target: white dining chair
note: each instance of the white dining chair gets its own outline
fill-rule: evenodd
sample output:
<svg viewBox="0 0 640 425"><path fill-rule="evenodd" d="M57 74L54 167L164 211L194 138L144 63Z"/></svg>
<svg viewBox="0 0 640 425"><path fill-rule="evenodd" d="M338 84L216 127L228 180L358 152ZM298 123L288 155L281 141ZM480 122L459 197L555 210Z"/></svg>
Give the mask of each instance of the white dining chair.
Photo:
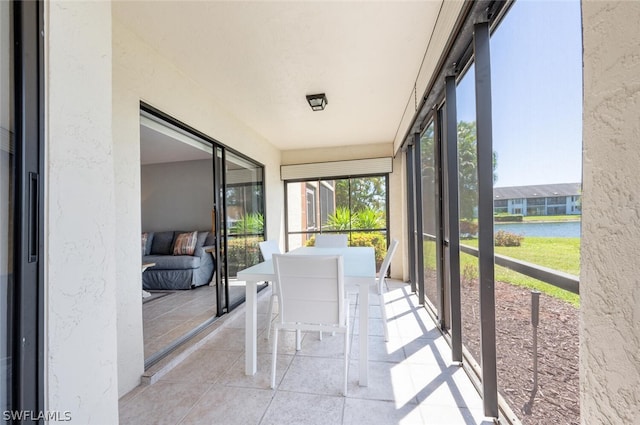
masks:
<svg viewBox="0 0 640 425"><path fill-rule="evenodd" d="M276 240L267 240L265 241L259 242L259 247L264 261L271 260L273 254L281 254L280 248Z"/></svg>
<svg viewBox="0 0 640 425"><path fill-rule="evenodd" d="M264 261L272 260L273 254L281 254L281 252L277 241L273 240L268 240L259 243L259 247ZM277 286L274 281L272 283L272 291L269 303L267 315L268 320L267 329L267 339L270 339L274 301L278 297Z"/></svg>
<svg viewBox="0 0 640 425"><path fill-rule="evenodd" d="M344 334L344 374L343 393L346 397L347 392L349 357L349 300L345 297L344 284L344 269L342 256L333 256L279 255L273 255L276 280L279 290L279 301L280 313L275 325L272 356L271 388L275 388L276 364L279 329L295 330L297 334L301 331L330 331Z"/></svg>
<svg viewBox="0 0 640 425"><path fill-rule="evenodd" d="M384 335L385 341L389 341L388 327L384 297L384 293L387 289L385 280L390 266L391 261L397 249L398 243L398 239L392 239L379 271L377 284L378 292L380 299L380 305L384 328Z"/></svg>
<svg viewBox="0 0 640 425"><path fill-rule="evenodd" d="M348 240L347 235L343 234L317 234L315 238L315 247L320 248L333 248L348 247Z"/></svg>

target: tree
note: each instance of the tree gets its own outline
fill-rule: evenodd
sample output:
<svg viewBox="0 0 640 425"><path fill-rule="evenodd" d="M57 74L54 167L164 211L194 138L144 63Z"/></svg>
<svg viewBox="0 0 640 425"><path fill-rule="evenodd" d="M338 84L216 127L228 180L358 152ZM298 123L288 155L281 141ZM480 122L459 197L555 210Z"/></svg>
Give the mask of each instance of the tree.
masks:
<svg viewBox="0 0 640 425"><path fill-rule="evenodd" d="M436 175L437 177L436 167L434 129L434 125L430 124L420 138L421 189L422 193L423 223L423 232L432 235L437 234L434 204L439 201L436 198Z"/></svg>
<svg viewBox="0 0 640 425"><path fill-rule="evenodd" d="M385 177L362 177L360 178L355 178L336 180L335 182L336 206L348 208L353 212L356 212L371 209L384 212L385 210L386 194Z"/></svg>
<svg viewBox="0 0 640 425"><path fill-rule="evenodd" d="M477 149L476 123L461 121L457 125L458 139L458 157L459 203L460 218L467 220L473 219L478 200ZM429 126L421 138L420 152L421 156L421 168L423 187L423 197L427 197L429 203L434 196L435 181L434 138L433 126ZM494 151L493 156L493 181L497 179L495 172L497 165L497 157Z"/></svg>
<svg viewBox="0 0 640 425"><path fill-rule="evenodd" d="M474 211L478 203L478 178L477 173L476 126L476 122L468 122L460 121L457 126L458 132L458 149L459 201L460 219L470 219L474 218Z"/></svg>
<svg viewBox="0 0 640 425"><path fill-rule="evenodd" d="M458 132L459 183L460 199L460 215L462 219L470 219L474 218L474 211L478 203L478 184L477 161L477 141L476 122L468 122L460 121L457 126ZM494 150L492 157L493 180L494 184L497 179L496 168L497 170L497 155Z"/></svg>

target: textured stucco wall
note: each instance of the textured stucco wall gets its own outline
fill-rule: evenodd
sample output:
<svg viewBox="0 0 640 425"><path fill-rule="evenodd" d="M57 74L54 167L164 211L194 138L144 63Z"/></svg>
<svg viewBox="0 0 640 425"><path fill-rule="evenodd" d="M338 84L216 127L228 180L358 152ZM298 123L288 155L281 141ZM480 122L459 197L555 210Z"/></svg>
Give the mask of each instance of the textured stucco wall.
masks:
<svg viewBox="0 0 640 425"><path fill-rule="evenodd" d="M640 160L640 1L609 2L583 1L584 72L584 95L583 222L581 289L581 346L580 357L581 389L581 412L583 424L633 424L640 420L640 253L640 173L638 169Z"/></svg>
<svg viewBox="0 0 640 425"><path fill-rule="evenodd" d="M45 34L47 58L45 78L46 90L46 127L45 260L45 329L46 371L45 408L49 411L68 411L74 424L113 424L118 423L116 346L115 221L114 194L114 165L112 153L111 66L111 12L109 2L66 2L52 1L46 3L45 20Z"/></svg>
<svg viewBox="0 0 640 425"><path fill-rule="evenodd" d="M137 385L143 370L142 319L140 256L141 213L139 107L142 100L207 135L265 165L265 188L267 203L267 231L270 238L279 238L282 233L284 200L283 187L279 177L280 151L216 103L214 94L208 93L181 72L178 64L172 63L121 24L114 19L113 26L113 129L116 184L116 205L117 261L118 373L119 395L122 396Z"/></svg>

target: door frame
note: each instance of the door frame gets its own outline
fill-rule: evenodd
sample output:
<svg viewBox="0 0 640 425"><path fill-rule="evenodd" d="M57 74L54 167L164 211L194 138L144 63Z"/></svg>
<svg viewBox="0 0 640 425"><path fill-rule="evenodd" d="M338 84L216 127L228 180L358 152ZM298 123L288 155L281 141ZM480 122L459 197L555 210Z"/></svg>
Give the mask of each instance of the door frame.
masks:
<svg viewBox="0 0 640 425"><path fill-rule="evenodd" d="M14 108L15 115L14 130L15 173L14 238L14 290L12 296L13 316L10 340L12 356L11 377L11 411L16 412L40 412L44 410L44 244L44 106L44 47L43 36L44 22L43 5L41 1L12 2L14 29L14 85L15 89Z"/></svg>

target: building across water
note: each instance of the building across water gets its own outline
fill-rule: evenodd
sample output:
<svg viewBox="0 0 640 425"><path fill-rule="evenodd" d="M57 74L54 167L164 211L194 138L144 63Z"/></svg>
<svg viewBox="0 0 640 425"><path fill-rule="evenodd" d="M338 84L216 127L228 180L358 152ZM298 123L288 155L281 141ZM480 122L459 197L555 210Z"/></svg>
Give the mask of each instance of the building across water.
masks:
<svg viewBox="0 0 640 425"><path fill-rule="evenodd" d="M525 216L560 215L581 214L581 183L563 183L559 184L555 184L520 186L494 188L494 214L508 213L509 214L521 214Z"/></svg>

